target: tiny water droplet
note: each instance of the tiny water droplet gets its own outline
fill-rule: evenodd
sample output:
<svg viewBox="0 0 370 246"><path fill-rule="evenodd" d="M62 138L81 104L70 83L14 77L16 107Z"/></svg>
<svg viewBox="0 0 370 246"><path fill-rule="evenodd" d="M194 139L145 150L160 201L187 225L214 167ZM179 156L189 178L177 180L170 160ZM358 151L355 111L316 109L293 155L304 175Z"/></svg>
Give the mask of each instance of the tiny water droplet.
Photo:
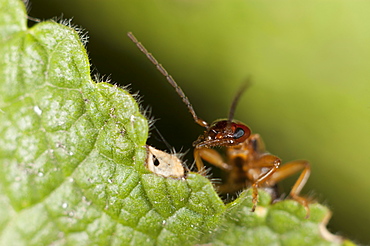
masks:
<svg viewBox="0 0 370 246"><path fill-rule="evenodd" d="M34 112L38 115L41 115L42 114L42 110L37 106L34 106L33 108Z"/></svg>

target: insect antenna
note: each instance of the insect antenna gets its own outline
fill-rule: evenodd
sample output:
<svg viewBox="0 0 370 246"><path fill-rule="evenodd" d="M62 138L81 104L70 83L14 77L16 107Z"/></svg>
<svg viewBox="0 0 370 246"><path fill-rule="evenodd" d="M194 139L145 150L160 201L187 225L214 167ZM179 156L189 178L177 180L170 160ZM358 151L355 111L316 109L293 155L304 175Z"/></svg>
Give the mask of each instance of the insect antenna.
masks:
<svg viewBox="0 0 370 246"><path fill-rule="evenodd" d="M156 67L162 74L162 75L166 77L167 81L174 87L176 91L188 108L189 111L192 115L196 123L202 126L203 127L208 128L209 126L207 122L198 117L189 100L173 78L166 70L155 58L136 38L131 32L126 33L130 39L131 39L133 43L135 43L142 53L144 53L147 57Z"/></svg>
<svg viewBox="0 0 370 246"><path fill-rule="evenodd" d="M237 104L238 103L241 96L243 94L247 87L249 87L251 83L250 81L250 77L247 78L247 79L241 86L238 90L234 98L230 108L228 120L229 124L233 120L235 111Z"/></svg>

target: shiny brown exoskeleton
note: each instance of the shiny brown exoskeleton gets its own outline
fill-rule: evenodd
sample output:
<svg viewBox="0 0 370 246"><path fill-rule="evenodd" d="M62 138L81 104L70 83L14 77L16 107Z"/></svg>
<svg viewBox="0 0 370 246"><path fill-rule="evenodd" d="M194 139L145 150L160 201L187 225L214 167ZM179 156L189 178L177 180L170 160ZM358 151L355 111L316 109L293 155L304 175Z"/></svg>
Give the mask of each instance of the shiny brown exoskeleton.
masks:
<svg viewBox="0 0 370 246"><path fill-rule="evenodd" d="M262 139L258 134L252 134L249 128L244 124L240 122L225 120L218 120L213 123L206 130L194 143L194 156L198 170L203 168L203 160L229 173L227 182L218 188L221 193L233 193L247 187L252 187L253 191L253 204L252 211L255 210L258 200L258 188L272 188L280 181L302 170L301 174L291 190L290 195L293 199L305 206L308 218L309 214L308 201L305 197L298 196L306 182L310 174L310 166L307 161L299 160L287 163L281 166L281 161L278 157L266 152ZM219 147L221 146L226 148L226 160L212 147Z"/></svg>
<svg viewBox="0 0 370 246"><path fill-rule="evenodd" d="M127 33L130 38L166 78L169 83L174 87L188 108L196 123L207 129L204 132L193 144L195 148L194 153L195 162L199 172L204 168L203 160L229 173L227 182L219 187L220 193L231 193L251 186L253 190L252 197L253 204L252 211L254 211L258 202L258 188L270 188L275 187L276 183L300 171L302 171L298 179L295 183L290 193L292 198L304 206L307 212L307 218L309 214L308 200L299 194L307 181L310 174L310 164L306 161L300 160L289 162L281 166L281 161L278 157L266 152L262 139L258 134L251 134L250 128L245 124L233 119L234 111L239 98L244 90L246 85L238 92L231 107L228 119L217 120L210 125L205 121L199 118L196 114L191 104L182 90L168 73L134 36L132 33ZM226 150L226 159L217 151L212 147L224 147Z"/></svg>

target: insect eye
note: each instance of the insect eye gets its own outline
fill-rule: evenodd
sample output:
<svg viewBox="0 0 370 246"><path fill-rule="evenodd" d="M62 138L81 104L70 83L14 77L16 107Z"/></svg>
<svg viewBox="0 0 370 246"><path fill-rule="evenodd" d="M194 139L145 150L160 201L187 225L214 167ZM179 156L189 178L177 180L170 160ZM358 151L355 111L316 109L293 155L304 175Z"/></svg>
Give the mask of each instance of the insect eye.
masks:
<svg viewBox="0 0 370 246"><path fill-rule="evenodd" d="M245 132L242 128L236 128L235 132L233 133L233 137L234 139L238 139L244 136Z"/></svg>

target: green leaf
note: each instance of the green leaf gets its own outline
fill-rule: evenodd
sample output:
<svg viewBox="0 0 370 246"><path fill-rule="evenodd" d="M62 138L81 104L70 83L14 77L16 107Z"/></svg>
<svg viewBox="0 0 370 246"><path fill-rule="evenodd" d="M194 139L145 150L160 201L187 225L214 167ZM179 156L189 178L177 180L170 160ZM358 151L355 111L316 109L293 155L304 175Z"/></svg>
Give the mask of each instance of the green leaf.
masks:
<svg viewBox="0 0 370 246"><path fill-rule="evenodd" d="M227 205L227 211L223 225L223 229L219 230L213 239L216 245L297 245L301 246L306 245L344 245L348 242L348 245L355 245L348 241L343 242L341 237L330 234L326 229L326 224L330 217L330 211L325 207L319 204L311 204L310 207L311 216L307 219L305 218L306 212L304 208L295 201L288 200L271 205L271 199L270 195L261 190L260 193L260 200L259 205L254 213L250 211L252 204L250 197L251 195L251 189L242 193L237 200Z"/></svg>
<svg viewBox="0 0 370 246"><path fill-rule="evenodd" d="M325 207L313 203L310 219L306 220L304 208L295 202L290 200L270 205L270 197L261 191L260 203L255 213L250 213L251 197L246 191L234 202L224 205L208 179L196 173L189 173L184 180L161 177L149 172L145 167L146 150L145 145L148 134L148 125L135 100L127 91L108 83L91 81L88 58L80 36L73 28L49 21L36 24L31 29L26 26L26 12L22 2L17 0L0 0L0 93L0 169L0 245L180 245L191 245L210 242L222 245L278 245L303 245L309 243L324 245L342 245L341 241L329 242L320 235L320 227L329 213Z"/></svg>
<svg viewBox="0 0 370 246"><path fill-rule="evenodd" d="M208 121L226 117L233 96L238 87L250 75L252 79L252 85L243 96L236 109L235 118L248 124L254 133L259 133L263 138L269 151L278 156L285 162L297 159L308 159L312 165L312 173L303 193L312 190L317 191L320 200L328 203L335 211L330 227L346 235L350 235L361 243L367 245L370 241L367 224L370 219L370 196L361 196L370 190L369 166L370 154L370 115L369 111L370 71L370 16L367 11L370 7L370 1L322 0L301 1L291 0L227 0L183 1L155 0L141 1L96 1L92 4L86 4L86 0L67 0L61 1L39 0L38 8L34 3L33 16L49 17L52 6L54 13L63 13L67 16L73 16L88 29L94 43L90 51L100 71L111 74L115 80L122 77L135 76L127 79L145 95L145 102L153 107L155 116L162 119L157 126L161 128L167 140L177 148L183 147L187 148L199 132L186 109L175 95L169 97L170 86L164 80L130 42L124 38L125 32L132 31L155 56L178 82L189 98L200 117ZM281 181L287 192L294 179ZM125 60L130 66L120 66ZM157 93L150 93L154 87Z"/></svg>
<svg viewBox="0 0 370 246"><path fill-rule="evenodd" d="M0 154L1 158L0 190L1 212L0 226L1 232L0 245L11 245L14 240L21 245L37 245L58 242L62 244L98 244L169 245L178 244L190 236L189 245L199 242L201 237L215 229L225 208L207 179L197 174L190 174L186 181L167 179L149 173L144 166L146 151L145 145L148 133L148 125L135 100L127 91L107 83L96 83L91 80L88 57L78 34L70 27L51 22L42 22L29 29L26 26L26 14L21 1L1 1L1 12L6 14L0 19L2 40L0 48L1 108Z"/></svg>

